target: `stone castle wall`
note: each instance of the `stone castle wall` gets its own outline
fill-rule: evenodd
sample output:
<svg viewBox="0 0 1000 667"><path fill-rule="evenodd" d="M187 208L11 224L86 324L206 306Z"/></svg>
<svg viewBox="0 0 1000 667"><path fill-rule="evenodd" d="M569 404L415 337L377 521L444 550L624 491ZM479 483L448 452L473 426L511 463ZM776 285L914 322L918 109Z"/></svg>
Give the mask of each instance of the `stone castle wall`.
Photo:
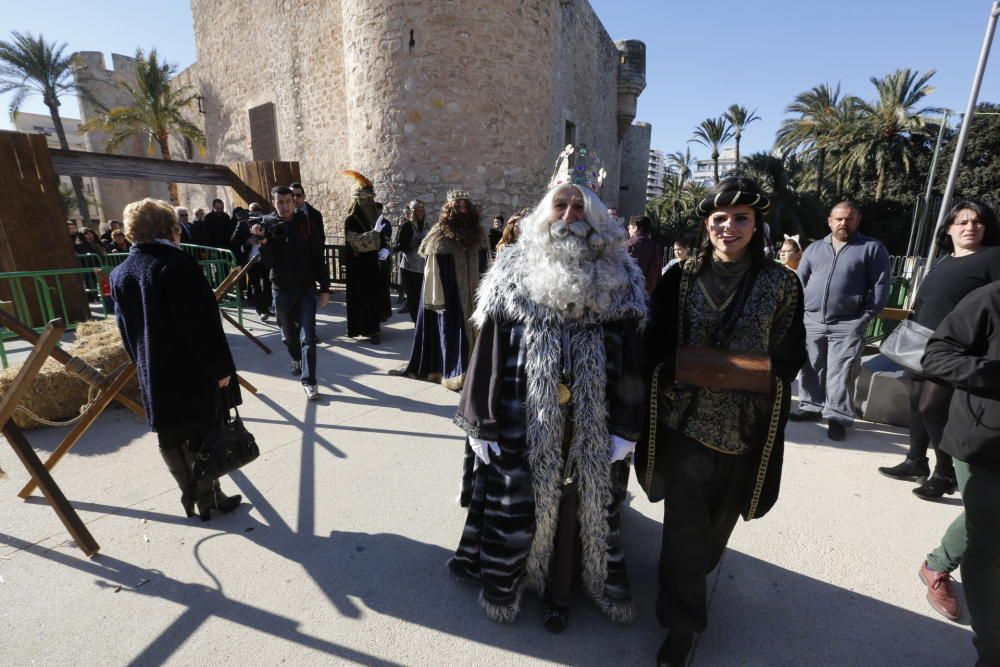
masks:
<svg viewBox="0 0 1000 667"><path fill-rule="evenodd" d="M622 146L622 164L618 207L619 215L627 218L645 214L649 152L652 126L648 123L638 122L628 127Z"/></svg>
<svg viewBox="0 0 1000 667"><path fill-rule="evenodd" d="M205 126L209 141L206 161L226 163L251 159L248 109L267 102L275 103L280 160L299 160L309 200L326 213L331 237L339 236L339 212L346 211L354 185L338 171L353 168L369 176L393 218L411 198L424 198L434 218L449 189L460 186L470 191L485 218L534 204L543 192L556 156L564 145L565 120L576 124L577 140L596 147L610 174L602 195L609 204L617 203L620 147L616 131L618 51L586 0L344 0L340 3L305 0L192 0L198 58L197 73L206 105ZM269 20L248 21L251 15Z"/></svg>
<svg viewBox="0 0 1000 667"><path fill-rule="evenodd" d="M177 76L178 85L193 85L203 98L204 115L193 108L188 117L206 131L206 153L193 155L194 160L221 164L252 160L248 109L265 103L274 103L279 160L298 160L309 200L326 215L330 240L342 238L341 219L355 185L339 171L354 168L371 178L390 218L397 218L410 198L424 199L434 220L450 188L467 188L485 219L535 204L544 192L556 157L565 144L566 121L575 124L576 141L596 148L609 174L601 195L608 204L618 204L621 170L619 52L587 0L191 0L198 62ZM179 185L181 202L193 209L217 196L230 200L225 188ZM183 142L172 141L175 158L184 159ZM640 155L634 167L645 169L646 156Z"/></svg>

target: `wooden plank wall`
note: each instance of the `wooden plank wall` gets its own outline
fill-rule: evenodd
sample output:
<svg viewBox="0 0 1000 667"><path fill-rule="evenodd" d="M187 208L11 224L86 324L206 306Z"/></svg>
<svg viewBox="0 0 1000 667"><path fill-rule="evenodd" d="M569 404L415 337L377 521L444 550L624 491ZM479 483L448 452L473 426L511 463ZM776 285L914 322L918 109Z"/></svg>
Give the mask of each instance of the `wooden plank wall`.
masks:
<svg viewBox="0 0 1000 667"><path fill-rule="evenodd" d="M248 190L241 190L234 187L235 193L233 205L246 207L254 201L259 202L267 213L271 211L270 194L271 188L277 185L288 185L293 182L301 180L299 162L267 161L231 163L228 168L247 186Z"/></svg>
<svg viewBox="0 0 1000 667"><path fill-rule="evenodd" d="M0 131L0 244L0 272L31 271L71 268L79 267L66 227L66 219L58 193L58 178L53 168L48 148L43 135ZM68 300L69 316L75 320L86 319L87 308L84 296L75 279L65 278L64 287ZM0 299L8 300L11 295L0 295Z"/></svg>

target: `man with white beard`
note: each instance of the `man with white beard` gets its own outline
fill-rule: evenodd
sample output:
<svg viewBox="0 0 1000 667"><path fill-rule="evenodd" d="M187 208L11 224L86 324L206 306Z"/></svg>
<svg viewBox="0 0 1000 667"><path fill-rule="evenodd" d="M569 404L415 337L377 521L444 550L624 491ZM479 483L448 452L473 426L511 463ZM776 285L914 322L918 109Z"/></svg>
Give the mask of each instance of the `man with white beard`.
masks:
<svg viewBox="0 0 1000 667"><path fill-rule="evenodd" d="M566 147L546 195L534 210L522 220L520 241L502 251L480 286L473 320L479 331L455 421L468 435L461 503L469 509L459 548L447 565L456 577L481 584L480 602L491 619L510 623L518 615L523 588L532 588L544 598L543 624L554 633L566 627L574 573L601 610L615 621L630 622L633 612L621 543L619 508L626 495L629 458L642 425L644 392L640 371L638 331L647 312L644 278L625 250L625 234L596 194L604 175L597 158L586 146Z"/></svg>

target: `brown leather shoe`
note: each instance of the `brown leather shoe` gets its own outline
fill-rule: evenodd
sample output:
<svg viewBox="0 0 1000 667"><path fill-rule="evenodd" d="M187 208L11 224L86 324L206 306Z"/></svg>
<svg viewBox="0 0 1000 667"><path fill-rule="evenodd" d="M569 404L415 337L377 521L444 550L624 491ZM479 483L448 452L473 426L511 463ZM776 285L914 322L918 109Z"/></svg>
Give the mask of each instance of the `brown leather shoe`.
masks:
<svg viewBox="0 0 1000 667"><path fill-rule="evenodd" d="M951 584L954 580L948 572L939 572L929 568L925 560L921 566L919 573L920 578L927 588L926 598L930 604L938 613L952 621L956 621L960 618L961 612L959 603L952 590Z"/></svg>

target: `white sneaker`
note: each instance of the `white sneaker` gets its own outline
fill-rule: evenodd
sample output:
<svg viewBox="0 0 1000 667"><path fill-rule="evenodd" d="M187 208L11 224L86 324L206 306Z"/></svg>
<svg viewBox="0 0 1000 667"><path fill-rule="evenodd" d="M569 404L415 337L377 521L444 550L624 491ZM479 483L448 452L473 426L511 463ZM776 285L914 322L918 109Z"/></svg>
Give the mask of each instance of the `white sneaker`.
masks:
<svg viewBox="0 0 1000 667"><path fill-rule="evenodd" d="M302 374L302 360L293 360L291 367L291 373L297 376Z"/></svg>
<svg viewBox="0 0 1000 667"><path fill-rule="evenodd" d="M303 384L303 389L305 393L308 400L315 400L319 398L319 393L316 385L312 384Z"/></svg>

